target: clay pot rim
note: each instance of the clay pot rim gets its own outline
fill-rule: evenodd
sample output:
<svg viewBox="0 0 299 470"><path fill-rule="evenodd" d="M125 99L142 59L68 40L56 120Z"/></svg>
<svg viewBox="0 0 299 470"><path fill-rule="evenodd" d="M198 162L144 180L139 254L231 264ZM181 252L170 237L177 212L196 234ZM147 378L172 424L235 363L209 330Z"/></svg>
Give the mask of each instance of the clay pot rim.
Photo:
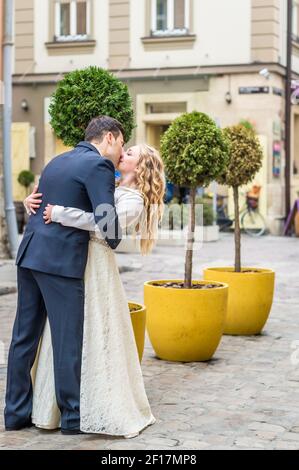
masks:
<svg viewBox="0 0 299 470"><path fill-rule="evenodd" d="M208 284L213 284L217 286L215 289L180 289L173 287L166 287L162 285L160 286L153 285L153 283L179 282L184 282L184 280L182 279L162 279L158 280L154 280L146 281L143 285L156 289L164 289L168 291L185 292L195 292L199 293L208 292L213 292L222 289L228 289L228 284L220 281L208 280L203 280L205 279L198 280L194 279L193 278L192 283L196 283L205 285Z"/></svg>

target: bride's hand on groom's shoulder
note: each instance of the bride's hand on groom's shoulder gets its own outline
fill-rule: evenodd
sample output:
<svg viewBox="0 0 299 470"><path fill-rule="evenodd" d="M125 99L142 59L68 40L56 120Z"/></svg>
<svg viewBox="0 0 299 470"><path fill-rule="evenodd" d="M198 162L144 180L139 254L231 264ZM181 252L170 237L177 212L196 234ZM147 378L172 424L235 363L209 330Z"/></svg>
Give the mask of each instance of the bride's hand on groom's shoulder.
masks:
<svg viewBox="0 0 299 470"><path fill-rule="evenodd" d="M40 204L42 203L42 193L37 193L38 187L38 185L35 185L33 190L32 192L23 202L27 212L29 215L34 214L36 214L36 210L40 208Z"/></svg>
<svg viewBox="0 0 299 470"><path fill-rule="evenodd" d="M49 224L52 223L52 211L54 206L49 204L48 203L43 213L43 219L45 220L45 224Z"/></svg>

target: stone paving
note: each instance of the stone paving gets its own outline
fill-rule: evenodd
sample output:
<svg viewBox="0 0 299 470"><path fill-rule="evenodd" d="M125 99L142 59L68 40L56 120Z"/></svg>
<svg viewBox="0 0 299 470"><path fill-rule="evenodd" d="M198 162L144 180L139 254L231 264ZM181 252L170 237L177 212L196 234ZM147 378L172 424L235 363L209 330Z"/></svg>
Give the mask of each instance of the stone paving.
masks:
<svg viewBox="0 0 299 470"><path fill-rule="evenodd" d="M238 337L224 336L214 358L206 363L172 363L157 359L147 338L142 367L147 392L157 423L144 431L136 438L129 440L92 435L63 436L58 432L46 432L34 428L17 432L5 432L3 428L3 401L6 367L0 363L1 414L0 419L0 449L150 449L182 449L186 450L203 449L299 449L299 239L293 238L286 239L268 236L257 240L245 237L243 241L244 264L272 268L277 272L275 299L270 318L262 335L251 337ZM124 271L122 276L129 299L143 302L143 282L147 280L179 278L183 275L184 260L182 248L158 247L150 257L145 258L138 255L117 255L120 265L134 265L135 271ZM219 242L206 244L200 252L195 253L194 268L194 278L200 278L203 266L230 265L233 257L233 240L231 235L225 233ZM0 338L4 343L7 351L16 304L16 294L12 293L0 296ZM13 263L0 261L0 283L5 284L6 275L10 286L16 278Z"/></svg>

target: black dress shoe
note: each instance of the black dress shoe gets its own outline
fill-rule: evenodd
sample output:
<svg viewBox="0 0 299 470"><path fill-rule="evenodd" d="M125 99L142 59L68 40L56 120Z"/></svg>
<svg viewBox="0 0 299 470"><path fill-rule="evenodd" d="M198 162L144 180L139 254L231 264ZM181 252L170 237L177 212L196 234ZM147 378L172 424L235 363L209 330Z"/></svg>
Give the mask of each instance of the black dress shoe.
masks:
<svg viewBox="0 0 299 470"><path fill-rule="evenodd" d="M5 430L8 431L17 431L28 428L32 427L35 425L30 421L26 423L21 425L9 426L5 426Z"/></svg>
<svg viewBox="0 0 299 470"><path fill-rule="evenodd" d="M83 432L79 429L65 429L61 428L61 433L64 435L73 435L84 434L84 432Z"/></svg>

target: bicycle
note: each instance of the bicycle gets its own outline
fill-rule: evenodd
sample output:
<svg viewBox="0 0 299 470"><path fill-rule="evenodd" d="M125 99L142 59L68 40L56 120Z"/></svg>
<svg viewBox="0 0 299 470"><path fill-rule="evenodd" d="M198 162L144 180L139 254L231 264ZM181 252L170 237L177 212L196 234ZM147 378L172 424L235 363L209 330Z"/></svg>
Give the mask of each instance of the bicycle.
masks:
<svg viewBox="0 0 299 470"><path fill-rule="evenodd" d="M259 211L259 193L255 194L251 192L246 192L246 199L244 204L240 210L240 219L241 227L244 231L246 233L251 236L256 237L262 236L266 231L266 223L264 218ZM220 227L220 231L224 231L232 226L234 222L235 218L228 217L227 212L227 206L223 201L229 197L217 195L217 223Z"/></svg>

